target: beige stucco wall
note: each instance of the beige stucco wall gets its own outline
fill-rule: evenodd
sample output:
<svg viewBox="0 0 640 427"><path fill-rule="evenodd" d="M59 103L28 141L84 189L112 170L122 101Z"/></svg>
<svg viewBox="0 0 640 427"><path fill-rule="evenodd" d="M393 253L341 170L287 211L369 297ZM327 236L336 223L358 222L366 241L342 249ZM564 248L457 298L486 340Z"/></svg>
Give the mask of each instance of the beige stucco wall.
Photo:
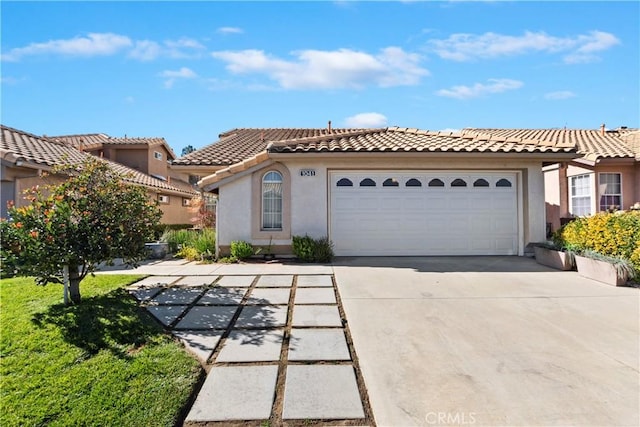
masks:
<svg viewBox="0 0 640 427"><path fill-rule="evenodd" d="M552 230L557 230L560 226L560 190L559 181L560 175L559 168L559 164L554 165L543 168L544 183L545 191L545 203L546 221L551 223Z"/></svg>
<svg viewBox="0 0 640 427"><path fill-rule="evenodd" d="M149 160L148 151L145 149L116 149L114 159L112 156L111 160L120 163L129 167L140 171L146 174L149 167Z"/></svg>
<svg viewBox="0 0 640 427"><path fill-rule="evenodd" d="M584 174L591 174L592 194L592 212L598 212L600 208L599 203L601 193L597 184L599 183L598 174L603 173L620 173L622 181L622 209L625 210L636 202L640 201L640 162L630 163L608 162L602 161L594 166L592 169L575 165L570 165L567 170L568 177ZM569 186L568 191L571 191Z"/></svg>
<svg viewBox="0 0 640 427"><path fill-rule="evenodd" d="M183 198L191 199L188 197L167 193L159 193L150 191L149 194L150 198L157 200L158 198L158 194L163 194L169 197L169 203L160 203L159 206L163 214L161 221L162 224L191 224L191 219L195 214L191 212L187 206L183 206Z"/></svg>
<svg viewBox="0 0 640 427"><path fill-rule="evenodd" d="M417 170L504 170L520 172L520 183L523 197L519 201L519 209L521 213L521 231L523 248L530 243L544 240L546 233L544 182L541 161L501 160L479 159L458 160L450 158L425 159L421 158L385 158L381 157L360 159L320 158L304 160L293 158L273 158L288 168L291 176L291 235L308 235L315 237L327 236L328 232L328 172L335 169L350 170L370 169ZM268 239L252 239L251 218L251 209L260 210L259 206L252 206L252 191L261 191L252 187L252 175L247 175L221 186L219 190L218 213L218 243L221 248L227 247L232 240L245 240L259 246L268 245ZM300 177L300 169L315 169L315 177ZM290 245L290 239L278 239L271 243L275 245ZM262 175L268 168L253 173Z"/></svg>

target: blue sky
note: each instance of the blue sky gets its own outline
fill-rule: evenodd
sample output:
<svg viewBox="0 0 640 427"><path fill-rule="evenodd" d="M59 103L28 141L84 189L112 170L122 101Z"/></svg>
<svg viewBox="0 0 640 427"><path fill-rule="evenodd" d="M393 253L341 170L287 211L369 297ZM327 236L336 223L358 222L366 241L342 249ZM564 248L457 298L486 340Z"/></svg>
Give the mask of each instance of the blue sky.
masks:
<svg viewBox="0 0 640 427"><path fill-rule="evenodd" d="M612 129L619 126L640 127L640 2L464 2L460 1L328 2L1 2L1 77L2 124L30 132L51 135L103 132L113 136L164 136L178 155L187 144L199 148L216 140L219 133L237 127L325 127L330 119L335 127L375 127L398 126L437 130L471 127L528 128L598 128L602 122Z"/></svg>

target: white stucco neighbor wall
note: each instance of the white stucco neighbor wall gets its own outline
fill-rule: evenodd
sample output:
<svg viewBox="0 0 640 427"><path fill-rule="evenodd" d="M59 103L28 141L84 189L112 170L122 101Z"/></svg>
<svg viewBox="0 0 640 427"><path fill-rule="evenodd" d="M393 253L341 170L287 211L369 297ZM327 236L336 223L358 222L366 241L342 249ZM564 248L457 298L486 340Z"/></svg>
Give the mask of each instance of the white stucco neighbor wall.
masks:
<svg viewBox="0 0 640 427"><path fill-rule="evenodd" d="M544 179L541 161L532 161L512 159L493 160L489 159L469 159L433 158L429 159L416 157L397 158L389 157L365 158L324 158L320 157L303 159L283 156L273 159L287 166L291 177L291 235L308 235L316 238L328 235L329 212L328 199L328 171L335 170L387 169L392 170L404 169L409 170L504 170L520 172L522 191L522 198L519 202L522 219L522 246L545 240L546 233ZM220 197L218 209L219 246L228 246L232 240L245 240L257 245L265 245L264 240L251 240L251 176L246 176L220 187ZM301 176L302 169L315 171L315 176ZM272 244L291 244L286 240L277 240Z"/></svg>
<svg viewBox="0 0 640 427"><path fill-rule="evenodd" d="M220 187L218 200L217 211L218 215L217 220L218 245L229 245L231 241L238 240L251 242L251 176L245 176Z"/></svg>

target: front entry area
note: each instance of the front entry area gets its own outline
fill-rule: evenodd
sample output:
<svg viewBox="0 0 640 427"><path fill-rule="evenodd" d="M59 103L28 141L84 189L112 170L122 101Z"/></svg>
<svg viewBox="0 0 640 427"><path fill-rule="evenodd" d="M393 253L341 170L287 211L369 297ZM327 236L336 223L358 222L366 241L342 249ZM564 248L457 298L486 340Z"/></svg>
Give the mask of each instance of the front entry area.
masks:
<svg viewBox="0 0 640 427"><path fill-rule="evenodd" d="M336 170L329 173L330 215L330 237L334 244L335 253L339 256L480 255L519 255L518 173L511 171L384 171L380 170L344 171Z"/></svg>

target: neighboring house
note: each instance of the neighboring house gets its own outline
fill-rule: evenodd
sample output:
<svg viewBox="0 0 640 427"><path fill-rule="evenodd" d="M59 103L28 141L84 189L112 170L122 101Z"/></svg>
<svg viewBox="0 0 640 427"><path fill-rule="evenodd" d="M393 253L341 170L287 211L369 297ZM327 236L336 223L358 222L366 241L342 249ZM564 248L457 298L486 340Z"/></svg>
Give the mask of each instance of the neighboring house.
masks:
<svg viewBox="0 0 640 427"><path fill-rule="evenodd" d="M218 249L221 254L227 254L232 240L245 240L257 246L273 245L274 252L290 254L293 235L327 236L333 241L336 254L342 256L373 255L523 255L531 243L544 240L546 231L543 164L568 162L577 156L575 144L503 137L479 133L449 133L400 128L347 130L346 129L238 129L222 135L219 142L178 159L174 163L194 174L213 173L198 182L201 190L218 193L217 224Z"/></svg>
<svg viewBox="0 0 640 427"><path fill-rule="evenodd" d="M103 134L82 134L80 135L48 136L47 139L69 145L77 149L124 165L162 180L170 180L169 163L177 157L164 138L149 138L113 137Z"/></svg>
<svg viewBox="0 0 640 427"><path fill-rule="evenodd" d="M613 130L606 130L603 124L598 130L557 129L466 129L462 132L481 132L503 137L517 137L525 139L534 139L550 143L564 143L575 144L578 155L570 161L547 164L543 167L545 182L546 215L550 230L556 230L570 218L589 215L610 209L627 210L640 201L640 130L621 128Z"/></svg>
<svg viewBox="0 0 640 427"><path fill-rule="evenodd" d="M43 172L51 172L55 166L73 162L82 162L89 154L62 142L39 136L1 125L0 154L1 201L2 207L1 216L6 217L6 210L7 202L11 200L19 206L27 203L21 196L24 190L37 185L58 182L63 178L54 176L43 177ZM145 186L150 198L160 202L159 206L163 212L162 223L167 224L188 224L193 215L189 210L188 205L192 198L198 194L189 184L175 180L170 182L156 178L140 171L110 160L105 160L115 170L127 176L127 180L135 184Z"/></svg>

